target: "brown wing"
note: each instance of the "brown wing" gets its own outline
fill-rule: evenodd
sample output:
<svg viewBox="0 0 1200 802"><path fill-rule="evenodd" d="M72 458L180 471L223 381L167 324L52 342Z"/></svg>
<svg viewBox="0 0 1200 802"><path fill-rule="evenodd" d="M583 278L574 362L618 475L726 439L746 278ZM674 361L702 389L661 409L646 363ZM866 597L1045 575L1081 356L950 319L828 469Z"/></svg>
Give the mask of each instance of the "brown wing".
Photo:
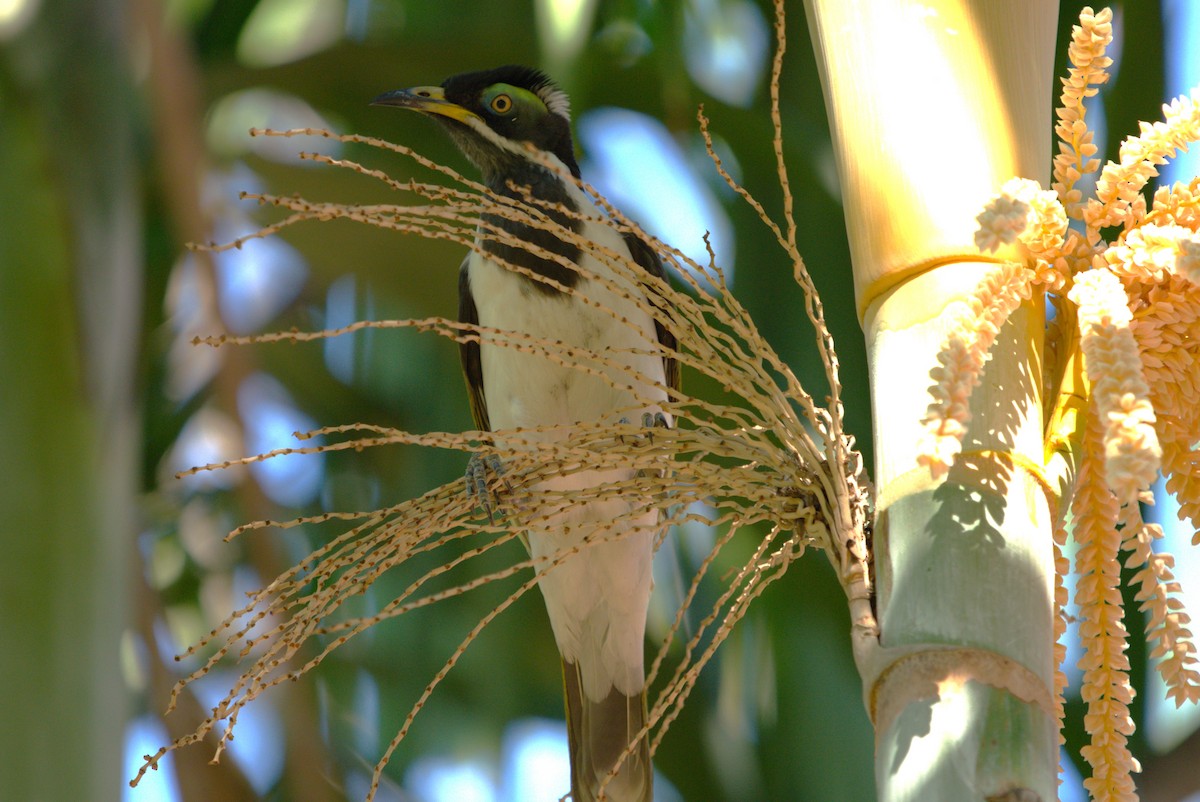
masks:
<svg viewBox="0 0 1200 802"><path fill-rule="evenodd" d="M665 269L658 254L642 239L631 233L624 233L624 240L634 260L650 274L666 280ZM664 364L666 383L672 389L679 390L681 385L681 376L680 365L673 356L664 356ZM661 345L673 352L677 349L677 338L656 318L654 322L658 339ZM662 299L650 298L652 306L658 307L663 303Z"/></svg>
<svg viewBox="0 0 1200 802"><path fill-rule="evenodd" d="M472 415L477 428L485 431L490 430L490 425L484 389L480 344L477 340L459 342L460 357L469 395L469 399ZM475 325L479 323L478 312L471 292L468 271L469 253L460 266L459 279L459 322Z"/></svg>

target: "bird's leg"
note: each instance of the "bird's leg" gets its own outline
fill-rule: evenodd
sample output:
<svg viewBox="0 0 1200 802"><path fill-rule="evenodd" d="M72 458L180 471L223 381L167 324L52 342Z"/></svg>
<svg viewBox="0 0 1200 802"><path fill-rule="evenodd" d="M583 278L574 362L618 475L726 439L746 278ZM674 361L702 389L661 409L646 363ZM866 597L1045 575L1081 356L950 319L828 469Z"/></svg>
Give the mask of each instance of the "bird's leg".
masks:
<svg viewBox="0 0 1200 802"><path fill-rule="evenodd" d="M467 498L485 511L490 523L495 523L494 514L499 505L499 492L489 489L493 479L502 480L504 492L512 492L511 484L505 475L506 471L500 457L493 453L480 453L476 452L470 458L464 475Z"/></svg>

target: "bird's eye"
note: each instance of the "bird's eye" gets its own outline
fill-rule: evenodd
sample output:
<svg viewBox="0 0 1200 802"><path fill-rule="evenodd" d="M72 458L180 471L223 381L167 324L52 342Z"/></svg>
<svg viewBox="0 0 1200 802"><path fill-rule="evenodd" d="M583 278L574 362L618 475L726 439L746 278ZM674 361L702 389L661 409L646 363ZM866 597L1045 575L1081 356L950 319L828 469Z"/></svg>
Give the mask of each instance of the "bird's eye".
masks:
<svg viewBox="0 0 1200 802"><path fill-rule="evenodd" d="M491 109L497 113L504 114L510 111L513 106L513 102L510 96L506 94L499 94L491 100L490 105Z"/></svg>

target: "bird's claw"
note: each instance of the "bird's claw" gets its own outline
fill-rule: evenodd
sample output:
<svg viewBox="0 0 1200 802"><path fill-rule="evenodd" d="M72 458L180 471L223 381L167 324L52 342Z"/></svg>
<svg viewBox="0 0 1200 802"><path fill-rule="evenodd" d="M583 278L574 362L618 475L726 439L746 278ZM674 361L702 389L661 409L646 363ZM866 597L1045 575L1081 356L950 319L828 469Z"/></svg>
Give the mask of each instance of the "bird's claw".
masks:
<svg viewBox="0 0 1200 802"><path fill-rule="evenodd" d="M651 445L654 441L654 430L659 428L668 429L672 427L662 411L644 412L642 418L643 435ZM663 471L653 471L641 468L637 473L639 478L645 478L652 475L662 477ZM627 425L630 421L626 418L621 418L620 423ZM621 439L625 443L623 435Z"/></svg>
<svg viewBox="0 0 1200 802"><path fill-rule="evenodd" d="M657 411L653 413L648 412L642 413L642 424L644 428L648 429L647 436L652 438L652 430L656 428L669 429L671 427L663 412Z"/></svg>
<svg viewBox="0 0 1200 802"><path fill-rule="evenodd" d="M502 480L502 486L506 492L512 491L511 485L505 476L506 472L502 460L495 454L489 453L485 454L475 453L469 459L464 478L467 498L486 513L490 523L495 523L495 513L499 506L499 491L490 489L494 479Z"/></svg>
<svg viewBox="0 0 1200 802"><path fill-rule="evenodd" d="M657 428L668 429L672 427L662 411L642 413L641 421L644 431L644 435L649 442L653 444L653 430ZM627 417L623 417L617 422L622 425L629 425L630 421ZM624 435L620 435L620 439L622 443L626 442Z"/></svg>

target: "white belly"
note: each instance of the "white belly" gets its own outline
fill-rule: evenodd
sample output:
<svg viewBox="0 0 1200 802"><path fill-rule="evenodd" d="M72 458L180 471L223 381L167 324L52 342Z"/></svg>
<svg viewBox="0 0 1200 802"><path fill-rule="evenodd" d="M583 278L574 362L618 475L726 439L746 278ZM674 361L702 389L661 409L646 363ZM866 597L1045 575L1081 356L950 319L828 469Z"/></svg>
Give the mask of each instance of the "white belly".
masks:
<svg viewBox="0 0 1200 802"><path fill-rule="evenodd" d="M641 423L643 413L661 411L665 371L661 356L650 353L657 338L652 318L633 303L584 278L577 286L583 294L615 312L617 316L580 302L574 296L552 295L529 286L526 279L474 253L468 270L480 325L522 333L598 353L614 361L617 366L599 367L583 356L578 361L608 378L547 359L545 355L525 353L482 339L481 358L485 395L492 430L594 421ZM579 505L527 533L532 557L552 556L579 545L596 524L623 518L622 526L601 536L606 541L620 534L620 540L589 545L539 580L562 657L580 666L586 696L602 701L613 686L628 696L640 692L644 683L643 644L646 611L651 589L651 560L657 511L633 515L630 504L619 498ZM632 477L631 470L578 472L546 481L541 489L572 490ZM599 265L585 255L584 269L596 269ZM548 439L568 436L552 432L540 436Z"/></svg>

